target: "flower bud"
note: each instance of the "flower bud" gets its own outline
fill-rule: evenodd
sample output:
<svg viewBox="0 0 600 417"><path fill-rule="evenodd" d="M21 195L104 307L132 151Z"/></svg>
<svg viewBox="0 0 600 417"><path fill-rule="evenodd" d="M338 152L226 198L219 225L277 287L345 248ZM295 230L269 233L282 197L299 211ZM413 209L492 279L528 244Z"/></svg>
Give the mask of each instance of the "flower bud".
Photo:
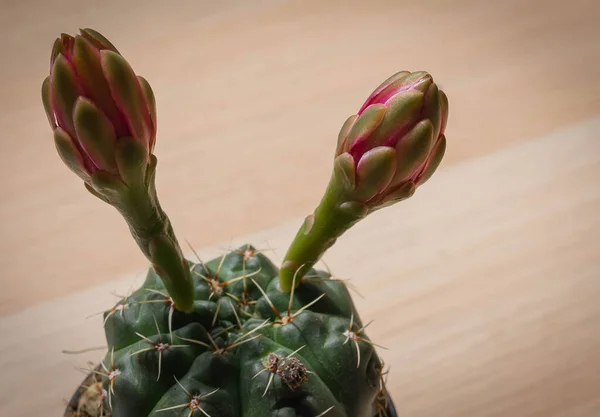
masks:
<svg viewBox="0 0 600 417"><path fill-rule="evenodd" d="M448 103L446 95L441 91L427 72L412 72L404 71L393 75L373 91L357 113L349 118L340 131L336 156L347 154L351 156L354 163L355 198L374 207L402 197L403 190L412 193L416 187L429 179L441 161L445 151L445 131L448 113ZM406 185L411 182L413 186Z"/></svg>
<svg viewBox="0 0 600 417"><path fill-rule="evenodd" d="M64 34L56 40L52 49L49 75L42 84L42 99L50 125L54 133L57 151L67 166L86 182L90 184L90 176L101 170L122 178L118 162L128 158L118 155L121 141L134 142L138 148L143 149L144 160L148 162L154 147L156 134L156 114L154 96L148 82L135 74L131 67L110 41L93 29L83 29L74 37Z"/></svg>

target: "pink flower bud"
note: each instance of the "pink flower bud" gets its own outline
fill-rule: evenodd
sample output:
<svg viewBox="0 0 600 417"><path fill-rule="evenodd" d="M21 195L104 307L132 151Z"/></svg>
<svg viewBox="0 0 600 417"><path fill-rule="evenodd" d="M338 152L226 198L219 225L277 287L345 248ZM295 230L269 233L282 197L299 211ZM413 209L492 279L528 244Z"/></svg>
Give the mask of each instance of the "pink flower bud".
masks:
<svg viewBox="0 0 600 417"><path fill-rule="evenodd" d="M412 183L412 189L428 180L439 164L445 152L445 138L444 134L448 113L448 103L446 95L438 89L430 74L423 72L411 72L403 71L392 76L373 91L357 113L349 118L340 131L336 155L349 154L354 162L357 192L365 202L375 205L386 202L397 197L399 191L411 189L407 184Z"/></svg>
<svg viewBox="0 0 600 417"><path fill-rule="evenodd" d="M154 96L147 81L136 75L128 63L105 37L92 29L84 29L74 37L64 34L54 42L50 62L50 73L42 85L42 98L50 125L54 132L57 150L65 163L85 181L89 183L89 176L98 171L119 175L119 163L116 153L120 141L132 140L145 149L148 159L154 148L156 133L156 116Z"/></svg>

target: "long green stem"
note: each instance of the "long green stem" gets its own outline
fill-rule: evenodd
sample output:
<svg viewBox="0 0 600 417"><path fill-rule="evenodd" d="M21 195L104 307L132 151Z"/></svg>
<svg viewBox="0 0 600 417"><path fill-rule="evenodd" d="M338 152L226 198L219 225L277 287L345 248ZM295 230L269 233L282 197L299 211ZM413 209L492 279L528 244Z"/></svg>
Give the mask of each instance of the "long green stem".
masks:
<svg viewBox="0 0 600 417"><path fill-rule="evenodd" d="M128 223L131 234L146 257L152 264L164 283L177 308L184 311L191 311L194 298L193 282L188 264L184 257L180 246L175 236L170 220L159 204L147 195L133 191L127 198L130 202L124 207L118 208Z"/></svg>
<svg viewBox="0 0 600 417"><path fill-rule="evenodd" d="M121 182L107 176L94 178L96 189L87 187L93 194L112 205L121 213L129 227L132 236L147 259L152 263L153 267L162 280L177 309L183 311L193 311L194 289L190 269L175 235L170 220L159 204L155 186L155 177L156 161L154 157L151 163L147 168L146 175L125 185Z"/></svg>
<svg viewBox="0 0 600 417"><path fill-rule="evenodd" d="M338 237L366 215L367 209L363 204L348 201L338 179L334 174L320 203L313 214L309 215L305 220L286 253L281 269L279 278L281 291L290 292L293 286L298 286L301 279L310 269L335 242Z"/></svg>

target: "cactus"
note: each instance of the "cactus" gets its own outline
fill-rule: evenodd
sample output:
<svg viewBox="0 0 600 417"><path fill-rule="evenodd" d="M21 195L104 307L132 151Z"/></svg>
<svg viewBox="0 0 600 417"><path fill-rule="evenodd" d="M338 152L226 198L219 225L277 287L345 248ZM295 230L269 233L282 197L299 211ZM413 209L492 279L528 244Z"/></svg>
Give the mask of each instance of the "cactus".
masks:
<svg viewBox="0 0 600 417"><path fill-rule="evenodd" d="M251 246L247 245L207 263L189 263L194 279L194 311L188 314L177 310L155 271L150 270L143 286L104 315L107 344L111 349L104 361L108 407L115 416L141 417L164 411L162 415L204 415L227 417L250 416L375 416L383 366L372 345L362 331L363 326L344 283L321 271L312 270L302 278L300 285L291 293L284 293L279 288L277 267L264 255Z"/></svg>
<svg viewBox="0 0 600 417"><path fill-rule="evenodd" d="M371 341L344 281L313 267L344 232L371 213L411 196L436 170L444 154L448 102L427 72L399 72L379 86L355 115L348 118L339 135L330 182L318 207L304 220L279 269L263 252L248 244L207 262L186 260L169 219L160 206L155 185L157 159L153 152L156 135L156 107L150 83L137 75L110 41L94 30L86 29L74 37L63 34L53 45L50 74L42 83L42 98L60 158L83 181L89 193L120 211L139 247L151 264L143 285L103 313L107 353L95 373L102 385L96 416L131 417L165 416L250 417L365 417L388 416L388 395L385 387L383 363Z"/></svg>

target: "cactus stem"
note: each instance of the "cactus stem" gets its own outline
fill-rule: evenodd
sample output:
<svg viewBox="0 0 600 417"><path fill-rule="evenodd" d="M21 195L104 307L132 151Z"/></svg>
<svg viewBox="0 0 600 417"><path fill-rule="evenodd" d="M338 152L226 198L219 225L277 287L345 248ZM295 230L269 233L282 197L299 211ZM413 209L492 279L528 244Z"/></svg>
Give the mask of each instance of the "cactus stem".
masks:
<svg viewBox="0 0 600 417"><path fill-rule="evenodd" d="M176 302L178 309L188 312L193 310L193 283L191 275L170 221L168 217L159 204L155 183L157 159L151 154L149 163L145 168L144 178L125 184L122 180L102 171L95 172L93 176L93 185L86 187L96 196L100 195L108 203L120 212L129 227L132 236L145 256L149 260L163 282L167 290Z"/></svg>
<svg viewBox="0 0 600 417"><path fill-rule="evenodd" d="M291 291L294 275L299 272L299 279L309 272L312 266L318 262L329 248L335 243L338 238L356 223L367 215L368 209L363 203L352 200L348 193L346 183L340 179L340 170L335 168L323 197L314 212L306 217L289 247L285 255L280 270L279 281L281 290L285 292ZM295 285L301 284L300 279Z"/></svg>
<svg viewBox="0 0 600 417"><path fill-rule="evenodd" d="M316 417L322 417L326 415L329 411L333 410L335 406L332 406L330 407L323 412L317 415Z"/></svg>

